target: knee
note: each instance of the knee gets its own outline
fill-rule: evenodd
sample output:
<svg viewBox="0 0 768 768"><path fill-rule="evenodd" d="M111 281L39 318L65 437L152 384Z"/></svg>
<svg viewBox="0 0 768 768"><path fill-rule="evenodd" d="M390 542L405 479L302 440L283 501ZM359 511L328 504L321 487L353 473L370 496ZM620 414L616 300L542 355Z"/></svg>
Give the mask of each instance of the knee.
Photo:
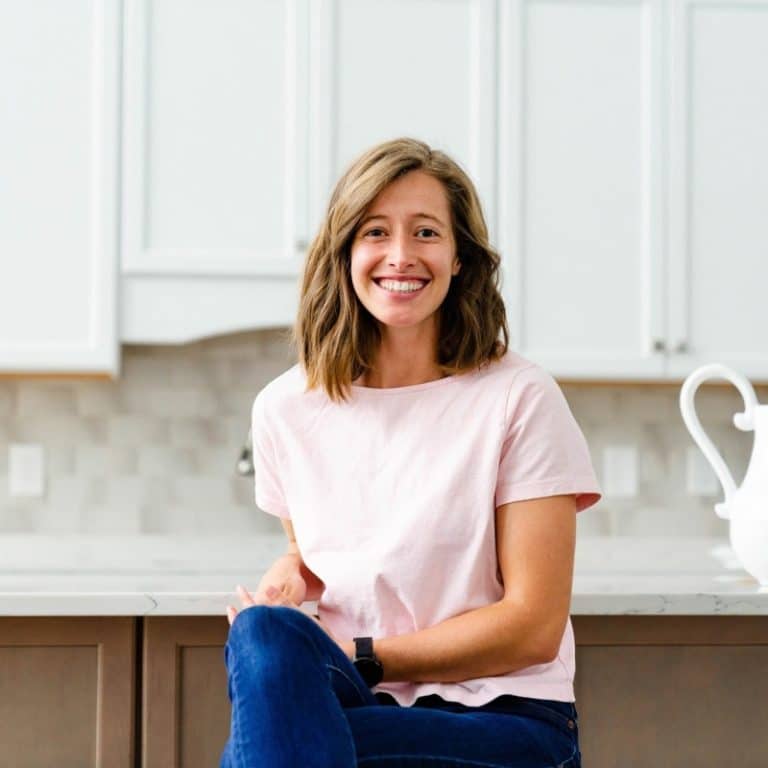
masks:
<svg viewBox="0 0 768 768"><path fill-rule="evenodd" d="M245 643L250 646L255 643L262 647L268 644L276 644L283 646L289 641L289 637L298 635L294 629L304 626L305 622L314 622L300 611L286 606L274 606L259 605L249 607L238 613L229 630L228 645L235 646Z"/></svg>

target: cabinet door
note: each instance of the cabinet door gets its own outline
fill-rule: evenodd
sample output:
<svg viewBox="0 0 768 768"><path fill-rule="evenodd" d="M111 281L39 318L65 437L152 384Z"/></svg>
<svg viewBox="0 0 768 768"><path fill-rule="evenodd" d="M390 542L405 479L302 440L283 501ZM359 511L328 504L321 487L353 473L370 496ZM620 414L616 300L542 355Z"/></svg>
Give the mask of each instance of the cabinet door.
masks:
<svg viewBox="0 0 768 768"><path fill-rule="evenodd" d="M664 374L662 191L662 14L659 0L614 3L577 0L569 3L510 0L501 4L500 42L499 197L500 246L505 262L505 292L513 347L562 378L658 378Z"/></svg>
<svg viewBox="0 0 768 768"><path fill-rule="evenodd" d="M59 768L134 768L135 708L135 619L130 617L1 617L0 623L0 764L17 768L52 766Z"/></svg>
<svg viewBox="0 0 768 768"><path fill-rule="evenodd" d="M449 153L467 169L478 187L492 239L495 235L495 95L494 88L496 3L489 0L324 0L311 4L311 52L312 88L309 180L312 192L307 238L317 231L336 180L355 157L379 141L411 135Z"/></svg>
<svg viewBox="0 0 768 768"><path fill-rule="evenodd" d="M768 0L746 2L673 0L672 5L672 191L670 225L670 374L683 377L699 364L714 362L730 365L753 379L768 380L768 163Z"/></svg>
<svg viewBox="0 0 768 768"><path fill-rule="evenodd" d="M286 324L293 319L297 304L296 283L305 244L297 241L297 230L305 230L307 192L302 172L306 163L306 100L307 0L268 0L220 3L215 0L126 0L124 55L124 164L122 263L123 283L122 340L179 342L214 333Z"/></svg>
<svg viewBox="0 0 768 768"><path fill-rule="evenodd" d="M170 617L148 617L144 619L143 719L142 724L143 743L141 765L145 768L205 768L218 764L229 734L230 718L230 705L227 694L227 674L224 659L224 648L228 633L228 623L225 617Z"/></svg>
<svg viewBox="0 0 768 768"><path fill-rule="evenodd" d="M575 699L579 720L579 737L584 766L592 768L617 768L621 766L663 766L667 768L721 768L725 766L764 768L768 754L767 705L764 693L768 680L768 617L724 615L700 616L585 616L572 616L576 647Z"/></svg>
<svg viewBox="0 0 768 768"><path fill-rule="evenodd" d="M116 210L119 62L119 0L72 0L66 3L37 1L0 3L0 290L0 372L118 372L118 349L116 328L117 218Z"/></svg>

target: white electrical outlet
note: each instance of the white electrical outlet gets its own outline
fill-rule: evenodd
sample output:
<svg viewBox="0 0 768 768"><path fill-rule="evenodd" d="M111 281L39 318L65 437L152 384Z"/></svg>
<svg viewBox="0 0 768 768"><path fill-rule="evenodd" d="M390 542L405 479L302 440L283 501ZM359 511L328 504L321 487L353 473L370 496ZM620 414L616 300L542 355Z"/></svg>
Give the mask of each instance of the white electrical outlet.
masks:
<svg viewBox="0 0 768 768"><path fill-rule="evenodd" d="M11 443L9 447L9 494L13 497L42 497L44 492L44 456L42 444L27 444Z"/></svg>
<svg viewBox="0 0 768 768"><path fill-rule="evenodd" d="M697 445L687 447L686 454L686 491L689 495L698 496L714 496L720 492L720 483L713 469Z"/></svg>
<svg viewBox="0 0 768 768"><path fill-rule="evenodd" d="M607 445L603 452L603 468L602 489L605 497L631 498L636 496L638 491L637 448L632 444L622 445Z"/></svg>

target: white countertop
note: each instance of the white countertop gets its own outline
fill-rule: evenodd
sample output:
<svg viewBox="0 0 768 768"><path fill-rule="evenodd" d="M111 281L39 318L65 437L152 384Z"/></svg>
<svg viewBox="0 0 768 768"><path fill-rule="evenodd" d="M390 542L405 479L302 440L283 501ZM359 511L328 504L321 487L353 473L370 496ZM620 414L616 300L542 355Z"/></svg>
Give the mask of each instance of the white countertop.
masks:
<svg viewBox="0 0 768 768"><path fill-rule="evenodd" d="M127 536L88 536L0 535L0 616L101 615L224 615L227 603L241 607L233 589L238 583L254 589L263 573L286 548L284 536L237 537ZM577 541L571 615L647 614L690 615L768 615L768 587L762 587L739 566L726 540L707 538L581 537Z"/></svg>

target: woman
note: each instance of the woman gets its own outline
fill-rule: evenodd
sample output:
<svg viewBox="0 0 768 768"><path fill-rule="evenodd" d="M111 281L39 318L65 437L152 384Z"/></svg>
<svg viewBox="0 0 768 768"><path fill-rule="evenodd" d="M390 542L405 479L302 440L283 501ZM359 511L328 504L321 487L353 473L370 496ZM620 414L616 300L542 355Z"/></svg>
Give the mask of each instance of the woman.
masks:
<svg viewBox="0 0 768 768"><path fill-rule="evenodd" d="M238 586L243 609L226 608L231 626L225 653L232 706L231 732L221 766L349 768L353 766L580 766L573 687L574 641L569 615L577 513L600 499L586 443L556 382L538 366L509 351L505 311L498 289L498 256L492 249L474 185L454 160L416 140L399 139L378 145L360 157L339 180L305 266L298 317L293 332L300 363L269 383L255 398L252 425L258 507L283 519L290 551L270 568L253 594ZM306 600L319 600L315 618L298 608Z"/></svg>

